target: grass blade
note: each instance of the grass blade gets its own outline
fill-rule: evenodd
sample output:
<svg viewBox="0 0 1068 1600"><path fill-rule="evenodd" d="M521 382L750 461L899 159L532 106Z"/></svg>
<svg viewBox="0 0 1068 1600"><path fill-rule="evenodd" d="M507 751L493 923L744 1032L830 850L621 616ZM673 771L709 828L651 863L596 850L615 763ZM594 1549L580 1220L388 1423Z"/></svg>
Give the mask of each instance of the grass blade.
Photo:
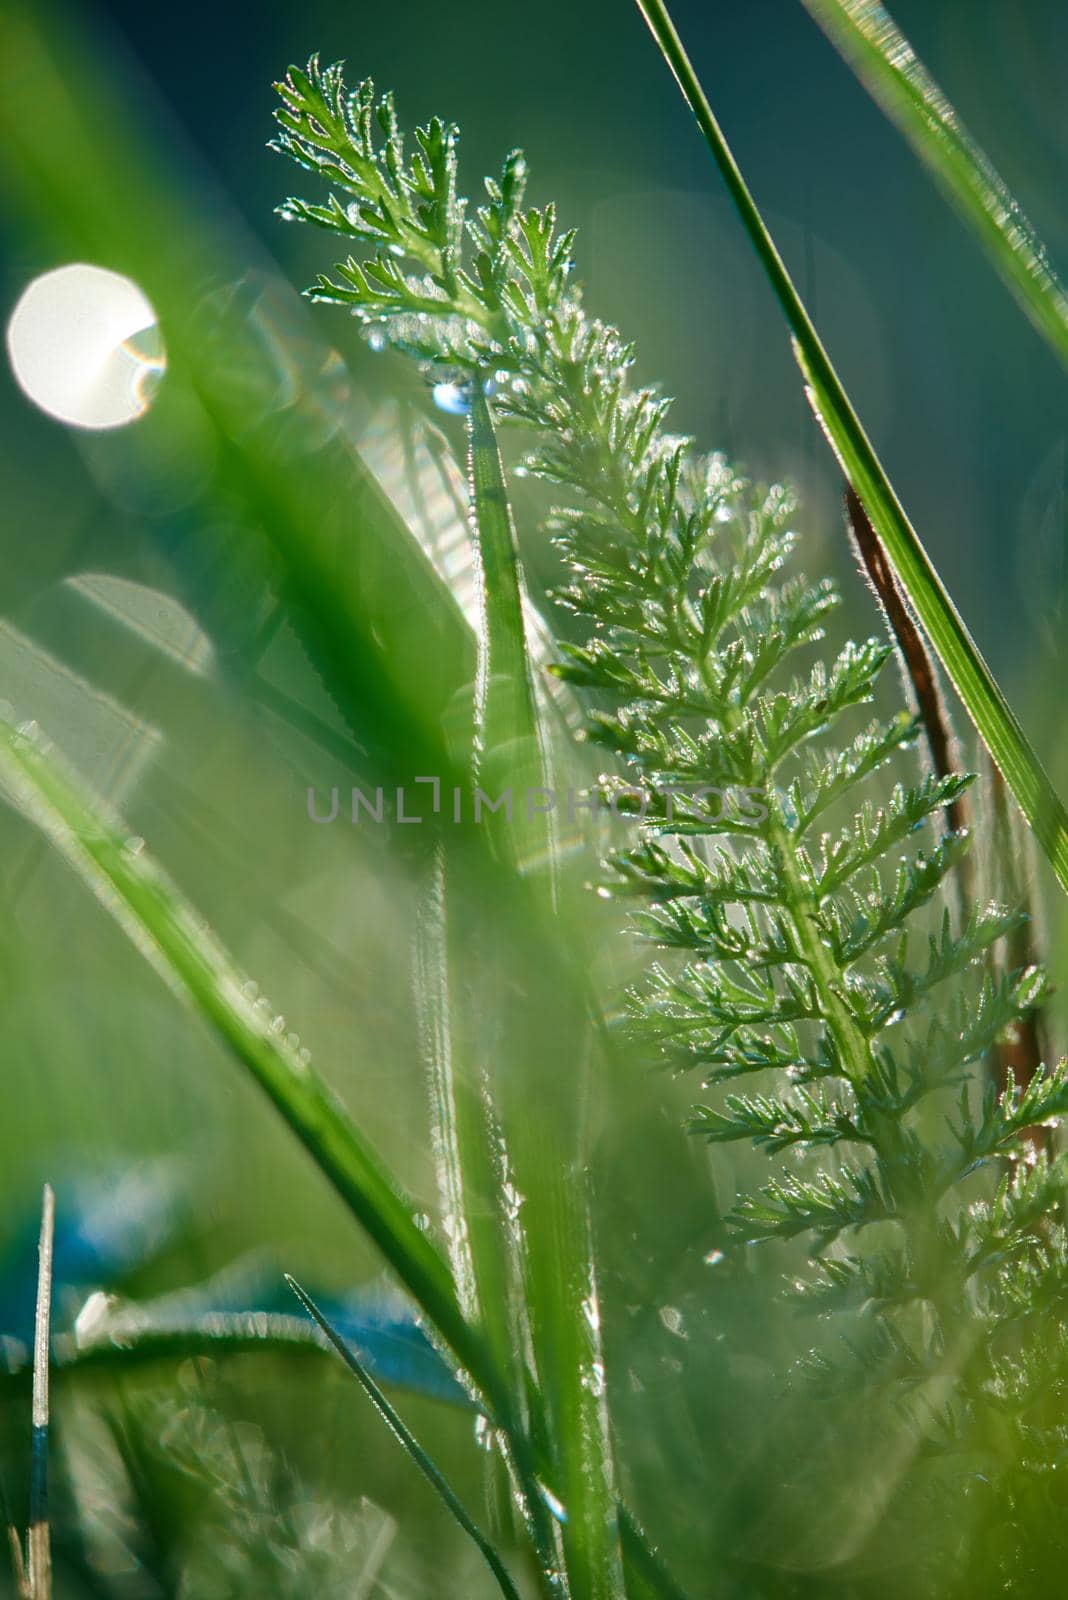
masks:
<svg viewBox="0 0 1068 1600"><path fill-rule="evenodd" d="M508 1236L500 1213L499 1132L492 1125L490 1070L480 1032L486 1022L481 1007L471 1000L469 971L471 949L478 930L471 923L463 857L455 860L442 840L425 868L415 939L414 1001L419 1020L421 1047L427 1082L435 1167L454 1281L467 1319L478 1323L513 1400L513 1418L522 1414L525 1389L517 1353L514 1262L510 1261Z"/></svg>
<svg viewBox="0 0 1068 1600"><path fill-rule="evenodd" d="M889 13L877 0L802 0L803 4L934 177L973 232L1034 325L1067 364L1068 360L1068 293L1050 265L1040 238L983 150L978 146Z"/></svg>
<svg viewBox="0 0 1068 1600"><path fill-rule="evenodd" d="M503 469L487 399L478 384L474 384L468 416L469 490L481 585L481 638L477 713L482 759L518 740L536 742L537 726L532 677L525 639L522 572L513 520L504 480Z"/></svg>
<svg viewBox="0 0 1068 1600"><path fill-rule="evenodd" d="M20 1535L14 1526L8 1524L8 1539L16 1593L18 1600L32 1600L32 1593L25 1567L25 1562Z"/></svg>
<svg viewBox="0 0 1068 1600"><path fill-rule="evenodd" d="M502 1593L510 1600L519 1600L519 1595L503 1563L492 1546L471 1518L442 1474L342 1337L338 1334L294 1278L286 1273L285 1281L361 1385L376 1410L407 1454L434 1489L458 1524L475 1544L494 1576Z"/></svg>
<svg viewBox="0 0 1068 1600"><path fill-rule="evenodd" d="M535 1485L535 1515L551 1512L550 1533L559 1547L571 1592L585 1600L608 1600L617 1593L620 1561L591 1231L584 1181L583 1087L593 1041L583 996L537 982L508 940L486 945L485 912L453 874L453 903L470 948L484 944L481 961L497 961L501 979L500 1022L512 1057L495 1072L493 1085L515 1187L522 1196L522 1222L515 1205L514 1269L521 1275L538 1391L529 1397L540 1413L537 1431L552 1442L543 1482ZM510 786L517 801L508 835L498 834L499 848L530 874L532 897L571 952L568 966L585 970L570 943L574 931L551 913L561 891L555 870L551 814L528 805L528 796L549 781L525 628L522 565L490 405L475 384L468 415L469 491L481 588L475 764L479 781ZM543 1103L537 1118L530 1115L530 1087L539 1083Z"/></svg>
<svg viewBox="0 0 1068 1600"><path fill-rule="evenodd" d="M175 992L188 999L260 1085L390 1263L401 1280L494 1406L497 1388L481 1337L463 1316L447 1263L414 1221L414 1207L284 1029L256 1000L232 959L160 869L84 789L32 731L0 721L0 788L26 817L41 830L107 908L140 951Z"/></svg>
<svg viewBox="0 0 1068 1600"><path fill-rule="evenodd" d="M508 1440L507 1451L522 1493L524 1517L543 1572L555 1566L553 1528L537 1492L537 1477L529 1444L529 1411L537 1402L519 1356L526 1343L518 1334L524 1316L516 1298L520 1277L514 1228L506 1226L500 1168L503 1136L494 1125L489 1061L485 1059L486 1014L472 996L472 952L480 932L472 913L481 898L470 894L469 873L442 839L427 864L415 937L415 999L428 1089L434 1159L453 1279L466 1317L479 1323L507 1396L508 1414L498 1408L498 1420Z"/></svg>
<svg viewBox="0 0 1068 1600"><path fill-rule="evenodd" d="M1063 887L1068 891L1068 816L1027 736L962 620L904 512L831 367L795 337L794 348L813 408L850 484L855 489L952 684Z"/></svg>
<svg viewBox="0 0 1068 1600"><path fill-rule="evenodd" d="M792 331L794 349L814 409L850 484L856 492L892 562L908 598L959 697L1064 888L1068 892L1068 816L1023 729L969 633L906 514L836 372L748 188L662 0L636 0L704 136Z"/></svg>
<svg viewBox="0 0 1068 1600"><path fill-rule="evenodd" d="M474 781L491 789L508 789L514 797L507 831L494 829L500 851L524 872L549 872L552 883L554 831L550 810L538 809L536 794L548 784L547 754L539 717L527 633L528 624L524 578L514 522L490 408L481 386L474 383L467 420L469 497L480 602L477 635L478 666L476 683Z"/></svg>
<svg viewBox="0 0 1068 1600"><path fill-rule="evenodd" d="M932 659L904 597L882 545L855 491L849 486L845 496L846 523L852 546L896 645L906 699L922 721L932 770L938 778L948 777L959 766L954 757L954 736ZM964 827L967 808L964 796L959 794L946 808L947 825L954 831Z"/></svg>
<svg viewBox="0 0 1068 1600"><path fill-rule="evenodd" d="M26 1550L7 1508L6 1497L1 1494L17 1600L52 1600L52 1573L48 1494L50 1342L55 1222L54 1192L47 1183L43 1190L39 1240L37 1286L31 1377L31 1440L29 1522Z"/></svg>
<svg viewBox="0 0 1068 1600"><path fill-rule="evenodd" d="M631 1513L621 1505L620 1510L620 1533L628 1600L688 1600L686 1593L679 1586L649 1542L643 1530Z"/></svg>
<svg viewBox="0 0 1068 1600"><path fill-rule="evenodd" d="M35 1326L31 1419L32 1429L30 1504L27 1575L29 1592L35 1600L50 1600L52 1590L48 1492L50 1342L55 1220L55 1203L52 1188L46 1184L43 1189Z"/></svg>

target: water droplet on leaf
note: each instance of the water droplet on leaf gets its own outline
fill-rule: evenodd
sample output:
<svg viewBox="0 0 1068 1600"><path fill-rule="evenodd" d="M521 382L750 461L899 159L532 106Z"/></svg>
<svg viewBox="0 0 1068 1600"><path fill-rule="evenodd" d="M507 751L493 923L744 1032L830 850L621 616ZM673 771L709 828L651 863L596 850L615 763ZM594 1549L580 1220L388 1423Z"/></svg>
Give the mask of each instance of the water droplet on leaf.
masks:
<svg viewBox="0 0 1068 1600"><path fill-rule="evenodd" d="M466 415L470 409L470 391L466 384L450 381L435 383L432 388L433 403L440 409L452 415Z"/></svg>

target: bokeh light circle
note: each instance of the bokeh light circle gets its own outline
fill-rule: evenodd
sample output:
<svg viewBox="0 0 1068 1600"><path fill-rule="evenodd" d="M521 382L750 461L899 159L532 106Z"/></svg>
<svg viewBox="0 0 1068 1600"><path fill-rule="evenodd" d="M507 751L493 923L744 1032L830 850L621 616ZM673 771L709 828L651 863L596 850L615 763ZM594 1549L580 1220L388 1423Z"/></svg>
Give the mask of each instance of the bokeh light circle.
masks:
<svg viewBox="0 0 1068 1600"><path fill-rule="evenodd" d="M7 350L16 381L29 399L50 415L67 424L88 429L110 429L135 421L148 409L166 365L155 312L141 288L128 277L98 266L77 262L48 272L31 281L20 297L7 325Z"/></svg>

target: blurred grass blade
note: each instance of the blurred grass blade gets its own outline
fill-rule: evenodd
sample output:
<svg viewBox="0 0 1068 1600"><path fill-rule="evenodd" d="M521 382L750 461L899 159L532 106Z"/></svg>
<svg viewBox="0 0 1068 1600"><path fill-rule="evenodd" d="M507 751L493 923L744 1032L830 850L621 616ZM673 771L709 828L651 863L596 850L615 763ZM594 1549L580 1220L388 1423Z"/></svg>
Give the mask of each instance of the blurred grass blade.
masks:
<svg viewBox="0 0 1068 1600"><path fill-rule="evenodd" d="M32 1591L30 1590L20 1535L14 1526L8 1524L8 1540L17 1600L32 1600Z"/></svg>
<svg viewBox="0 0 1068 1600"><path fill-rule="evenodd" d="M821 423L847 477L859 497L930 640L962 702L1064 888L1068 892L1068 817L1036 754L955 607L906 514L832 364L748 188L662 0L636 0L704 136L792 331L796 356Z"/></svg>
<svg viewBox="0 0 1068 1600"><path fill-rule="evenodd" d="M481 600L477 554L471 526L469 487L446 439L411 402L384 397L370 423L356 441L360 456L378 480L456 601L474 635L479 628ZM545 727L552 729L569 744L584 725L583 713L572 684L545 669L561 658L554 632L527 590L521 593L527 651L533 676L534 696Z"/></svg>
<svg viewBox="0 0 1068 1600"><path fill-rule="evenodd" d="M646 1535L631 1513L621 1504L619 1513L621 1542L626 1583L627 1600L688 1600L686 1593L679 1586L649 1543Z"/></svg>
<svg viewBox="0 0 1068 1600"><path fill-rule="evenodd" d="M517 1337L521 1311L515 1300L521 1271L515 1259L514 1236L503 1223L500 1164L501 1133L493 1124L488 1064L484 1059L487 1019L482 1007L473 1001L469 968L478 929L470 920L472 901L464 859L455 860L443 838L426 864L415 933L414 996L427 1081L433 1150L443 1223L454 1280L465 1317L481 1327L505 1393L498 1416L522 1494L525 1520L544 1572L555 1564L553 1529L537 1493L537 1476L530 1452L528 1416L538 1397L531 1393L521 1355L526 1341Z"/></svg>
<svg viewBox="0 0 1068 1600"><path fill-rule="evenodd" d="M976 144L938 84L934 81L889 13L875 0L801 0L888 117L893 121L973 230L999 274L1012 290L1034 325L1068 365L1068 293L1050 265L1045 250L1032 225L983 150Z"/></svg>
<svg viewBox="0 0 1068 1600"><path fill-rule="evenodd" d="M355 1376L381 1417L407 1454L438 1494L453 1517L478 1548L507 1600L519 1600L519 1595L503 1563L492 1546L473 1521L440 1471L413 1435L341 1335L337 1333L312 1300L292 1277L285 1274L287 1284L330 1342L347 1367Z"/></svg>
<svg viewBox="0 0 1068 1600"><path fill-rule="evenodd" d="M120 924L124 932L174 991L188 1000L254 1077L385 1256L421 1308L493 1405L497 1394L481 1338L462 1315L447 1263L414 1219L414 1209L278 1019L274 1019L219 942L136 840L130 838L42 743L34 728L19 729L0 719L0 786L22 813L41 830Z"/></svg>
<svg viewBox="0 0 1068 1600"><path fill-rule="evenodd" d="M274 272L249 271L263 252L205 179L194 186L172 131L163 139L153 119L138 113L113 51L101 48L87 15L61 5L9 3L0 8L0 53L21 65L0 105L0 191L5 209L36 257L103 263L134 278L157 312L169 366L159 405L180 390L211 439L217 467L198 511L205 528L234 517L251 522L266 543L256 554L257 579L271 583L338 711L385 776L401 783L415 771L447 773L441 723L453 696L471 680L471 636L448 589L341 427L313 449L288 449L281 428L308 423L309 439L323 422L321 388L310 375L328 368L330 355L309 330L306 311ZM287 370L297 378L297 397L278 413L276 342L285 333ZM295 340L311 353L297 366L289 352ZM218 601L204 584L198 599L208 609ZM277 302L287 312L281 325L271 310Z"/></svg>
<svg viewBox="0 0 1068 1600"><path fill-rule="evenodd" d="M474 1047L463 1001L463 984L453 984L452 964L466 949L465 930L458 926L460 906L449 897L449 856L442 840L426 865L415 932L413 993L419 1024L421 1052L427 1077L435 1167L454 1281L466 1317L482 1326L499 1370L508 1376L509 1389L515 1394L518 1374L512 1372L516 1348L512 1335L509 1282L495 1204L496 1177L490 1146L491 1133L484 1093L469 1058Z"/></svg>

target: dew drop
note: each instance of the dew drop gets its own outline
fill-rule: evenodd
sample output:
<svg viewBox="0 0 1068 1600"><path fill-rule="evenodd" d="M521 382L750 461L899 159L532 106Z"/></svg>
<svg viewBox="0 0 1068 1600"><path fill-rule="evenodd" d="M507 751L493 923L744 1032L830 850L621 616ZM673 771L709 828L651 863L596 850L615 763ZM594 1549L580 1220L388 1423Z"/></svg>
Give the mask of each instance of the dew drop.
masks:
<svg viewBox="0 0 1068 1600"><path fill-rule="evenodd" d="M599 1361L593 1363L588 1373L584 1374L582 1379L583 1387L596 1398L601 1398L605 1392L605 1373L603 1364Z"/></svg>
<svg viewBox="0 0 1068 1600"><path fill-rule="evenodd" d="M144 848L145 842L143 838L139 836L133 835L125 839L122 846L122 851L124 855L131 858L135 858L140 855Z"/></svg>
<svg viewBox="0 0 1068 1600"><path fill-rule="evenodd" d="M488 1452L494 1450L495 1440L494 1430L490 1421L485 1415L480 1413L475 1419L474 1434L476 1445L481 1449Z"/></svg>
<svg viewBox="0 0 1068 1600"><path fill-rule="evenodd" d="M660 1308L659 1318L663 1326L670 1332L678 1337L683 1338L687 1337L683 1324L682 1312L674 1306L667 1305Z"/></svg>
<svg viewBox="0 0 1068 1600"><path fill-rule="evenodd" d="M466 385L451 381L434 383L432 390L433 403L441 410L452 415L466 415L470 409L470 394Z"/></svg>
<svg viewBox="0 0 1068 1600"><path fill-rule="evenodd" d="M505 1181L501 1187L501 1196L507 1220L513 1223L517 1221L522 1206L525 1198L511 1182Z"/></svg>
<svg viewBox="0 0 1068 1600"><path fill-rule="evenodd" d="M561 1524L566 1524L568 1517L566 1508L556 1495L543 1483L539 1481L537 1485L539 1495L555 1520Z"/></svg>
<svg viewBox="0 0 1068 1600"><path fill-rule="evenodd" d="M721 1264L725 1259L724 1251L717 1249L711 1249L704 1257L704 1263L709 1266L715 1266Z"/></svg>

